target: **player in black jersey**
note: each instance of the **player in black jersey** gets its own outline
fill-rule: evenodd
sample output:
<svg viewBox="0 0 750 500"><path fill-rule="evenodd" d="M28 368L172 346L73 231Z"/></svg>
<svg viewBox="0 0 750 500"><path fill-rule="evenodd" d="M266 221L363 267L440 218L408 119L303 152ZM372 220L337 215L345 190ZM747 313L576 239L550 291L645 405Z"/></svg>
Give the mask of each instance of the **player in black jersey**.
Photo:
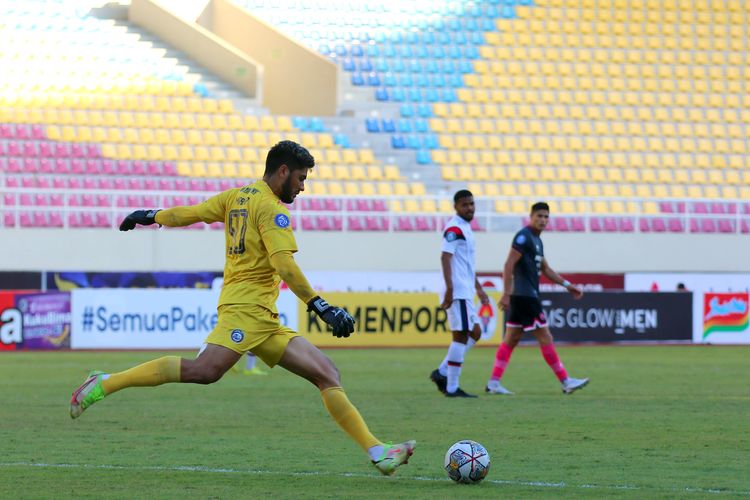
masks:
<svg viewBox="0 0 750 500"><path fill-rule="evenodd" d="M493 394L513 394L499 383L513 350L525 332L533 333L539 343L542 355L561 383L563 392L569 394L588 384L589 378L579 379L569 377L556 352L552 336L548 327L539 297L539 278L542 273L550 280L565 287L576 298L580 298L583 294L582 290L563 278L551 268L544 257L543 243L539 237L549 221L549 205L544 202L537 202L531 208L530 223L515 235L510 252L504 266L504 293L498 305L506 312L506 333L496 353L496 357L491 377L486 387L486 392Z"/></svg>

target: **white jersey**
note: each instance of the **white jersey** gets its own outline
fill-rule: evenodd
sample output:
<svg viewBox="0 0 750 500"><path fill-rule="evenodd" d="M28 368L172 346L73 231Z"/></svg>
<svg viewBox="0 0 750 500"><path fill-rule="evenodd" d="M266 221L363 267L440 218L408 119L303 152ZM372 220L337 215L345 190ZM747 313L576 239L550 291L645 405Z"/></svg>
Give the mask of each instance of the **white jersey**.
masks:
<svg viewBox="0 0 750 500"><path fill-rule="evenodd" d="M464 299L473 301L476 292L475 283L476 279L475 262L475 239L469 222L455 214L448 222L443 233L442 252L453 254L451 265L453 288L453 299Z"/></svg>

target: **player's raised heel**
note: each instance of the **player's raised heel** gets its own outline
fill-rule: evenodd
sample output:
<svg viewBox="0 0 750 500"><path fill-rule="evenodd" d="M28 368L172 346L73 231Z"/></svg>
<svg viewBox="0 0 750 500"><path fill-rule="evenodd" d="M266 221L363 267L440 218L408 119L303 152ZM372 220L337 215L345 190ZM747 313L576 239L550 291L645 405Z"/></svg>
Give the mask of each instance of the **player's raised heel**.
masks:
<svg viewBox="0 0 750 500"><path fill-rule="evenodd" d="M514 393L510 391L500 384L499 380L490 380L487 384L484 391L490 394L513 395Z"/></svg>
<svg viewBox="0 0 750 500"><path fill-rule="evenodd" d="M416 443L413 439L405 442L392 445L390 444L385 444L383 454L378 461L372 460L373 465L383 474L388 476L392 475L399 466L408 463L409 458L413 455Z"/></svg>
<svg viewBox="0 0 750 500"><path fill-rule="evenodd" d="M577 379L569 377L562 383L562 391L566 394L570 394L586 386L589 382L589 378Z"/></svg>
<svg viewBox="0 0 750 500"><path fill-rule="evenodd" d="M105 372L95 371L90 373L85 382L73 392L71 397L69 413L72 419L78 418L89 406L102 399L106 396L102 386L102 378Z"/></svg>
<svg viewBox="0 0 750 500"><path fill-rule="evenodd" d="M430 373L430 379L434 382L438 389L441 393L445 393L447 385L447 377L441 374L437 368Z"/></svg>

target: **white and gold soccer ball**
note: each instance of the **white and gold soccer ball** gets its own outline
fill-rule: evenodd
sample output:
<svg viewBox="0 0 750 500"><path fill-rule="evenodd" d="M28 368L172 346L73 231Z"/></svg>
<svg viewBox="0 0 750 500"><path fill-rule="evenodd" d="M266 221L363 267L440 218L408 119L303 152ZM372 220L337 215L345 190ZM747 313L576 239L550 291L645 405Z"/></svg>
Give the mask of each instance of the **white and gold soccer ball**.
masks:
<svg viewBox="0 0 750 500"><path fill-rule="evenodd" d="M474 441L468 440L462 440L452 445L447 452L445 456L444 465L446 472L451 479L459 483L472 484L478 483L486 477L490 467L490 457L488 451L480 444Z"/></svg>

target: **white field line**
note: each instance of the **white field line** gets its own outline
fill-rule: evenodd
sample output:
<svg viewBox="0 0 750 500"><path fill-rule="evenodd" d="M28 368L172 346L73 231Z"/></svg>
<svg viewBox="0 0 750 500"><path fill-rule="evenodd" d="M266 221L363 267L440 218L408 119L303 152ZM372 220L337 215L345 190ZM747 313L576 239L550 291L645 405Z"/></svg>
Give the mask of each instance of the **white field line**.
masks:
<svg viewBox="0 0 750 500"><path fill-rule="evenodd" d="M385 480L438 482L450 483L450 479L446 478L419 476L396 476L389 478L382 478L375 474L353 473L329 473L316 471L306 472L288 472L248 469L216 468L200 466L130 466L99 464L53 464L33 462L0 462L0 468L30 468L108 470L174 472L195 472L217 474L259 475L272 475L298 477L318 476L323 477L344 477L367 478ZM483 484L536 487L565 490L585 489L589 490L659 492L708 494L722 494L750 496L750 490L715 489L685 486L666 488L624 484L620 485L592 484L575 484L563 482L530 481L512 480L499 480L485 479Z"/></svg>

